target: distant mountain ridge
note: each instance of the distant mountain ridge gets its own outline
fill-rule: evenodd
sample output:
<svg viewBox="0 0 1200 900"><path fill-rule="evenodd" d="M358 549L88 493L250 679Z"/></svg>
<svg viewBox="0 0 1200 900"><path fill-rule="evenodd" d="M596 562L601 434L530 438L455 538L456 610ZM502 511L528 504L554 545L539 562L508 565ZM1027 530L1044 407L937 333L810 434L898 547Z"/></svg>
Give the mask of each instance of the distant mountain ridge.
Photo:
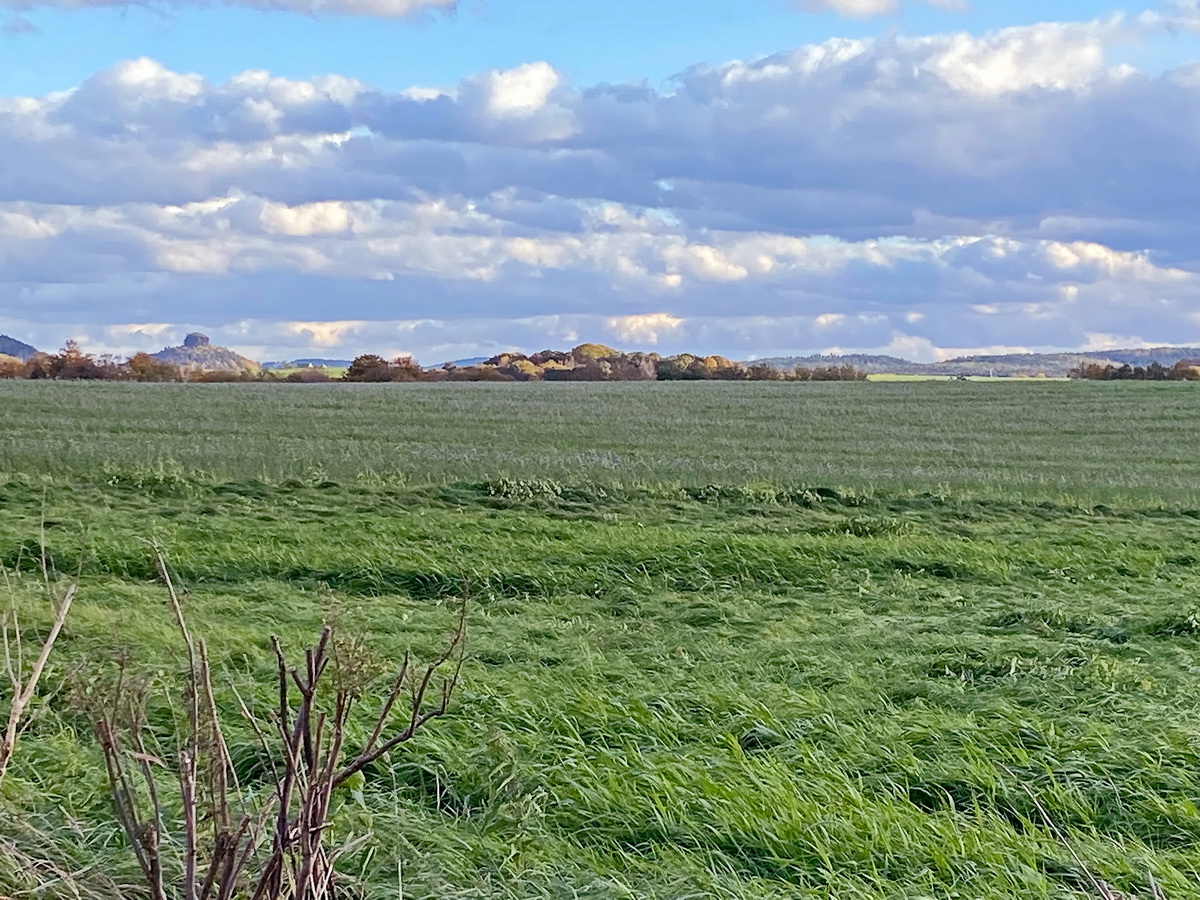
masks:
<svg viewBox="0 0 1200 900"><path fill-rule="evenodd" d="M27 360L39 351L34 347L7 335L0 335L0 355L14 357L23 361Z"/></svg>
<svg viewBox="0 0 1200 900"><path fill-rule="evenodd" d="M323 368L348 368L353 360L314 358L302 358L286 361L269 361L261 364L262 368L268 370L312 367Z"/></svg>
<svg viewBox="0 0 1200 900"><path fill-rule="evenodd" d="M934 363L916 363L896 356L864 354L819 354L803 356L769 358L755 361L785 369L793 368L798 365L807 366L851 365L870 374L957 375L1037 376L1064 377L1072 369L1085 364L1145 366L1153 362L1169 367L1182 360L1200 359L1200 347L1158 347L1040 354L1014 354L967 356Z"/></svg>

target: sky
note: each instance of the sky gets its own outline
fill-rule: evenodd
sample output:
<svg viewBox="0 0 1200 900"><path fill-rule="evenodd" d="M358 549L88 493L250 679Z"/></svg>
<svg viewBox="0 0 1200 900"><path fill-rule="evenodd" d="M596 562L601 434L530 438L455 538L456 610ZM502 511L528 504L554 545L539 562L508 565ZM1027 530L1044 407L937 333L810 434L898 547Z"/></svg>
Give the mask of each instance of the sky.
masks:
<svg viewBox="0 0 1200 900"><path fill-rule="evenodd" d="M629 350L720 353L740 359L819 352L884 352L924 361L970 353L1200 343L1200 5L1194 0L1151 6L1104 0L647 0L261 0L126 2L103 0L0 0L0 331L52 351L70 337L96 353L156 350L195 330L258 360L410 353L425 363L598 341Z"/></svg>

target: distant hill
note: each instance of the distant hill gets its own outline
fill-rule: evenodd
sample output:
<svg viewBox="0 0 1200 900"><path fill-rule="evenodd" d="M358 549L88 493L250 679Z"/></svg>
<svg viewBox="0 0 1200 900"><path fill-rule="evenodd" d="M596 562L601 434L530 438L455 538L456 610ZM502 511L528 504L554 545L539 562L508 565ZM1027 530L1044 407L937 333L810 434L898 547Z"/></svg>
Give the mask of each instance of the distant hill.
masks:
<svg viewBox="0 0 1200 900"><path fill-rule="evenodd" d="M1106 364L1111 361L1116 364L1128 364L1132 366L1145 366L1155 361L1165 366L1170 366L1181 360L1200 358L1200 347L1160 347L1150 348L1091 352L1084 354L1094 361Z"/></svg>
<svg viewBox="0 0 1200 900"><path fill-rule="evenodd" d="M301 368L312 366L322 368L348 368L353 360L313 358L305 358L286 361L271 361L262 363L261 367L266 370Z"/></svg>
<svg viewBox="0 0 1200 900"><path fill-rule="evenodd" d="M871 374L884 373L906 373L909 368L921 365L898 357L886 355L856 354L815 354L801 357L780 357L755 360L754 363L771 365L781 368L792 369L799 365L807 367L820 367L850 365Z"/></svg>
<svg viewBox="0 0 1200 900"><path fill-rule="evenodd" d="M184 342L181 346L167 348L153 355L155 359L171 363L175 365L210 371L260 371L260 364L223 347L212 345L208 336L198 333L193 333L186 336Z"/></svg>
<svg viewBox="0 0 1200 900"><path fill-rule="evenodd" d="M1200 358L1200 347L1160 347L1148 348L1038 354L1014 354L967 356L934 363L917 363L894 356L860 354L778 357L756 361L789 370L797 365L808 366L851 365L870 374L957 375L1031 376L1063 377L1072 369L1084 364L1145 366L1154 361L1168 368L1180 360Z"/></svg>
<svg viewBox="0 0 1200 900"><path fill-rule="evenodd" d="M0 335L0 354L17 358L23 361L28 359L33 355L38 352L36 348L30 345L5 335Z"/></svg>

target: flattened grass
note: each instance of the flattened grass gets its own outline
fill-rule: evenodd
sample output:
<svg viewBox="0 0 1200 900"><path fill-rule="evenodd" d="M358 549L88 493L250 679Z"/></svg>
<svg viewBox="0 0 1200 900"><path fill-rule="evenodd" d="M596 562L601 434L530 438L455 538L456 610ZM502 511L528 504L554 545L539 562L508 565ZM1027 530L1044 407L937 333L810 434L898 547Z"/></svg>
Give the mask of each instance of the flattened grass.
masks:
<svg viewBox="0 0 1200 900"><path fill-rule="evenodd" d="M1200 542L1195 519L1181 512L1008 501L773 494L766 490L623 495L589 486L525 492L472 483L425 490L362 486L199 484L179 493L101 484L47 496L19 481L0 488L0 557L10 568L26 559L42 518L50 518L49 549L61 569L82 572L81 598L57 661L58 673L120 650L171 685L181 665L145 541L169 547L195 630L208 635L219 670L251 702L269 706L270 633L296 646L331 616L387 654L434 650L453 617L447 597L473 597L471 663L454 714L371 774L361 800L343 798L337 828L373 832L372 850L351 862L366 897L393 897L399 858L408 897L890 898L895 897L1049 898L1087 896L1089 871L1123 890L1146 891L1152 874L1172 898L1198 895L1200 727L1195 700L1200 684ZM98 755L77 715L60 695L47 697L3 798L63 844L61 852L111 878L132 879L128 858L107 822ZM254 773L254 739L237 734L233 753ZM31 588L26 612L39 615Z"/></svg>
<svg viewBox="0 0 1200 900"><path fill-rule="evenodd" d="M22 751L0 794L0 895L68 896L66 871L87 896L136 895L133 862L109 816L99 753L62 684L122 656L163 685L154 718L165 741L182 665L149 545L164 547L182 584L192 629L207 636L234 722L234 689L259 709L271 705L272 633L294 649L332 618L386 655L434 652L453 621L452 597L472 598L471 662L452 714L370 773L361 796L340 797L334 828L374 837L346 866L362 897L396 898L398 861L407 898L745 898L1094 898L1093 875L1134 896L1149 896L1151 876L1172 899L1200 896L1200 485L1193 386L1128 384L215 386L0 385L0 554L27 622L44 622L36 561L41 532L59 571L79 574L81 589ZM253 736L235 725L230 747L248 784L264 774ZM30 869L29 858L51 859L60 869Z"/></svg>

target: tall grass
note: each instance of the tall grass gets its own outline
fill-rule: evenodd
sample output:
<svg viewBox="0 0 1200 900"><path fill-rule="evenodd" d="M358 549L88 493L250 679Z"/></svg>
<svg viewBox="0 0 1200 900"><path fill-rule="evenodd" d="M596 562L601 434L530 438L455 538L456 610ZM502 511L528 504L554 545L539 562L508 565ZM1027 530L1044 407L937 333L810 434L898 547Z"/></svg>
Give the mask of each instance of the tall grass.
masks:
<svg viewBox="0 0 1200 900"><path fill-rule="evenodd" d="M187 671L145 538L167 545L193 629L208 636L218 703L236 716L238 698L269 708L276 665L269 635L295 645L332 620L387 658L436 653L454 619L444 600L465 592L474 598L472 649L451 715L334 798L334 834L373 836L343 863L355 896L395 898L399 867L405 898L656 898L1096 897L1092 876L1135 896L1151 897L1151 878L1173 899L1200 895L1196 857L1200 841L1200 729L1190 712L1199 688L1200 576L1194 519L1185 511L946 497L792 496L754 487L665 494L453 486L435 490L356 485L190 484L183 490L100 484L48 495L19 481L1 487L0 555L13 562L46 518L49 555L80 578L80 593L45 684L53 689L73 670L117 655L167 685L183 686ZM101 756L81 717L50 688L3 788L0 836L28 858L46 860L93 892L102 879L135 886L138 876L106 802ZM0 866L0 887L16 895L70 895L55 877ZM235 729L228 742L237 777L250 784L263 770L254 733ZM31 567L25 613L42 628ZM152 706L149 721L167 727L179 710Z"/></svg>
<svg viewBox="0 0 1200 900"><path fill-rule="evenodd" d="M78 598L30 707L29 727L0 790L0 896L139 897L139 871L108 801L102 752L62 686L116 658L179 698L188 673L150 546L166 547L190 626L207 636L216 704L228 716L277 704L272 634L297 647L331 622L383 659L436 656L456 619L450 599L472 597L472 646L450 714L331 798L333 839L370 834L342 863L349 897L427 900L566 898L936 900L1098 897L1100 881L1131 897L1200 897L1200 602L1199 496L1191 386L1102 384L337 386L323 387L0 385L0 563L14 571L14 604L31 634L49 633L39 554L78 577ZM268 766L252 728L230 727L228 753L240 783L260 785ZM162 698L149 705L146 722L169 748L180 707Z"/></svg>

